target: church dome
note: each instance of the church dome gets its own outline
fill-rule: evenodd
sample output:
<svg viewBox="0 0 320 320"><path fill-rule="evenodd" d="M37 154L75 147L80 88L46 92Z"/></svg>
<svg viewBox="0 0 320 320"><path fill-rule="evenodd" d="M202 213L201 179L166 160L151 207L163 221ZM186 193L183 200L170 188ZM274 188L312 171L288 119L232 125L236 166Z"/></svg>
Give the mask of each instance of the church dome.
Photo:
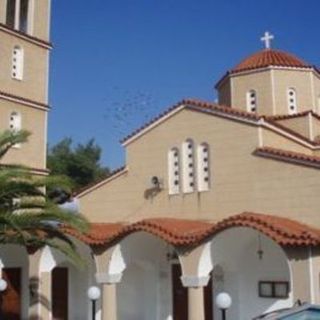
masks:
<svg viewBox="0 0 320 320"><path fill-rule="evenodd" d="M312 66L308 64L304 61L297 57L289 53L278 50L270 49L264 49L264 50L257 52L246 58L230 71L231 73L235 73L248 70L252 70L272 66L288 67L305 68L311 68Z"/></svg>

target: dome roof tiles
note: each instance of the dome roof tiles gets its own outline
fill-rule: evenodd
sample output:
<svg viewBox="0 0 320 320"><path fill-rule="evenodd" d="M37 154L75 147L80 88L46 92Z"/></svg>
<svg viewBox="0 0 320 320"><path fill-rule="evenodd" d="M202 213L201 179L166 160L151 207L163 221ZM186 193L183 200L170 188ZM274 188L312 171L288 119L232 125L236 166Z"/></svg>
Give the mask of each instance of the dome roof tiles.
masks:
<svg viewBox="0 0 320 320"><path fill-rule="evenodd" d="M312 66L294 55L283 51L271 49L267 49L260 51L251 55L243 60L229 72L233 73L262 68L272 66L286 67L303 68L311 68Z"/></svg>

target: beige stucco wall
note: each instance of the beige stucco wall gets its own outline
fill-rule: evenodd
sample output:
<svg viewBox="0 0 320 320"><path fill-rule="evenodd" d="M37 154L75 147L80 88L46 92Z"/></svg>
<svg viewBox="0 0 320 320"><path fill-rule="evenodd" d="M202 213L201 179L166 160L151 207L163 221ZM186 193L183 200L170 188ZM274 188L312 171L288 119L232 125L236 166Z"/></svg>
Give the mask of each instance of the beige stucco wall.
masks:
<svg viewBox="0 0 320 320"><path fill-rule="evenodd" d="M0 23L5 23L6 15L6 1L8 0L0 0Z"/></svg>
<svg viewBox="0 0 320 320"><path fill-rule="evenodd" d="M32 35L36 37L44 40L49 41L50 35L50 30L51 0L34 0L35 7L34 8L34 24L33 33Z"/></svg>
<svg viewBox="0 0 320 320"><path fill-rule="evenodd" d="M320 120L314 117L312 117L312 125L313 135L315 139L318 137L320 137Z"/></svg>
<svg viewBox="0 0 320 320"><path fill-rule="evenodd" d="M29 7L31 11L29 16L32 20L30 25L32 26L28 32L28 34L37 38L47 41L49 41L50 33L50 20L51 0L30 0L29 3L30 3ZM6 6L7 0L0 0L0 23L6 24Z"/></svg>
<svg viewBox="0 0 320 320"><path fill-rule="evenodd" d="M294 88L296 92L298 112L300 112L312 109L314 104L314 100L312 89L312 71L308 70L303 71L297 70L290 70L274 69L274 88L275 100L276 106L275 106L277 114L288 114L287 91L290 88Z"/></svg>
<svg viewBox="0 0 320 320"><path fill-rule="evenodd" d="M13 148L4 160L8 163L17 163L39 169L44 169L46 162L46 122L47 112L15 103L0 99L0 108L1 112L0 123L0 131L9 129L9 120L11 112L15 111L21 114L22 124L22 129L26 129L32 132L32 135L29 139L28 143L22 144L20 148Z"/></svg>
<svg viewBox="0 0 320 320"><path fill-rule="evenodd" d="M312 276L310 272L311 268L310 267L309 253L310 254L309 248L302 247L298 248L292 247L285 247L284 250L288 258L288 262L290 267L291 275L291 284L293 292L293 300L297 302L298 298L301 302L306 302L313 303L316 301L312 301L314 294L310 292L312 292L311 278Z"/></svg>
<svg viewBox="0 0 320 320"><path fill-rule="evenodd" d="M177 115L130 144L127 148L127 157L128 173L81 198L81 211L93 221L127 221L136 220L146 217L157 217L161 216L181 218L219 220L227 216L245 211L249 211L286 216L295 219L320 226L320 218L318 212L320 203L319 192L319 171L315 169L263 158L252 154L258 144L258 128L254 126L241 124L237 122L212 116L208 116L190 111L184 110ZM201 193L181 194L173 196L168 196L167 175L167 151L174 146L179 146L187 138L192 138L197 144L205 141L209 143L211 150L211 157L210 161L212 185L210 191ZM147 199L143 196L149 184L150 178L156 175L164 180L164 190L153 198Z"/></svg>
<svg viewBox="0 0 320 320"><path fill-rule="evenodd" d="M247 92L251 90L255 90L257 94L257 113L262 114L273 114L272 109L271 79L271 78L269 69L264 71L257 71L253 73L240 74L236 74L232 75L231 79L233 92L232 95L232 107L241 109L246 111L246 96Z"/></svg>
<svg viewBox="0 0 320 320"><path fill-rule="evenodd" d="M305 70L278 68L273 67L264 69L245 72L230 75L232 91L232 98L231 105L236 108L246 110L246 93L251 90L257 91L257 112L260 114L272 115L277 114L288 114L287 90L290 88L295 88L297 95L297 100L298 112L312 109L316 109L315 103L320 102L320 82L319 78L315 76L312 70ZM228 88L224 85L218 89L219 96L223 97L228 96ZM227 78L224 83L228 82Z"/></svg>
<svg viewBox="0 0 320 320"><path fill-rule="evenodd" d="M319 75L315 73L314 72L313 77L314 90L315 100L315 106L314 111L320 114L320 75Z"/></svg>
<svg viewBox="0 0 320 320"><path fill-rule="evenodd" d="M231 106L231 97L232 93L231 84L230 78L226 78L220 85L219 87L218 94L218 98L219 104L229 106Z"/></svg>
<svg viewBox="0 0 320 320"><path fill-rule="evenodd" d="M48 56L49 52L48 50L33 44L28 41L21 39L4 31L0 30L0 47L1 51L0 62L0 70L3 70L0 74L0 90L9 93L36 101L38 102L47 103L48 63ZM22 82L11 78L12 53L13 48L17 45L24 49L24 74Z"/></svg>
<svg viewBox="0 0 320 320"><path fill-rule="evenodd" d="M264 128L262 130L262 140L263 146L272 147L277 149L281 149L289 151L303 153L308 155L312 155L313 151L309 148L301 144L278 133L268 129Z"/></svg>
<svg viewBox="0 0 320 320"><path fill-rule="evenodd" d="M307 138L310 138L310 126L309 117L307 114L306 116L288 119L278 121L276 122L294 131Z"/></svg>

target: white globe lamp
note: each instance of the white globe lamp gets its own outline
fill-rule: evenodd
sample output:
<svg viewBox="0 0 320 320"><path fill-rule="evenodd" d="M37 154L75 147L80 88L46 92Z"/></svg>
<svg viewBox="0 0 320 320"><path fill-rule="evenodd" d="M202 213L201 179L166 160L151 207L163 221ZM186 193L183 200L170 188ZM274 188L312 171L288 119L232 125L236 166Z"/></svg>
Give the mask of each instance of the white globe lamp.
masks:
<svg viewBox="0 0 320 320"><path fill-rule="evenodd" d="M95 286L92 286L88 289L87 294L88 298L91 300L92 304L92 320L95 320L96 308L96 301L100 298L101 294L101 291L99 287Z"/></svg>
<svg viewBox="0 0 320 320"><path fill-rule="evenodd" d="M216 302L217 307L221 310L222 314L222 320L226 320L226 310L230 308L232 303L232 299L230 295L229 294L225 292L220 292L216 297L215 304Z"/></svg>
<svg viewBox="0 0 320 320"><path fill-rule="evenodd" d="M8 285L6 280L2 279L0 279L0 292L2 292L6 290Z"/></svg>
<svg viewBox="0 0 320 320"><path fill-rule="evenodd" d="M101 291L99 287L95 286L91 286L88 290L87 295L88 293L88 297L91 301L95 301L99 299L101 295Z"/></svg>

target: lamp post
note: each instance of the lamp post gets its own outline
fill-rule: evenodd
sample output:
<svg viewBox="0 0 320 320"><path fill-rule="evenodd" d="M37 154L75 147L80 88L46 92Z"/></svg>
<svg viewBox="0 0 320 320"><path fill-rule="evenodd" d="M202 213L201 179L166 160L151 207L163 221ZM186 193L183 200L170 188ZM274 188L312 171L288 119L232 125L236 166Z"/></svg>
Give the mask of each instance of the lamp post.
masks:
<svg viewBox="0 0 320 320"><path fill-rule="evenodd" d="M89 299L91 300L92 304L92 320L95 320L96 308L96 301L100 298L101 294L101 291L99 287L95 286L92 286L88 289L87 294Z"/></svg>
<svg viewBox="0 0 320 320"><path fill-rule="evenodd" d="M216 302L217 307L221 310L222 316L222 320L226 320L226 310L229 309L232 303L232 301L231 297L228 293L224 292L220 292L216 297L215 304Z"/></svg>

